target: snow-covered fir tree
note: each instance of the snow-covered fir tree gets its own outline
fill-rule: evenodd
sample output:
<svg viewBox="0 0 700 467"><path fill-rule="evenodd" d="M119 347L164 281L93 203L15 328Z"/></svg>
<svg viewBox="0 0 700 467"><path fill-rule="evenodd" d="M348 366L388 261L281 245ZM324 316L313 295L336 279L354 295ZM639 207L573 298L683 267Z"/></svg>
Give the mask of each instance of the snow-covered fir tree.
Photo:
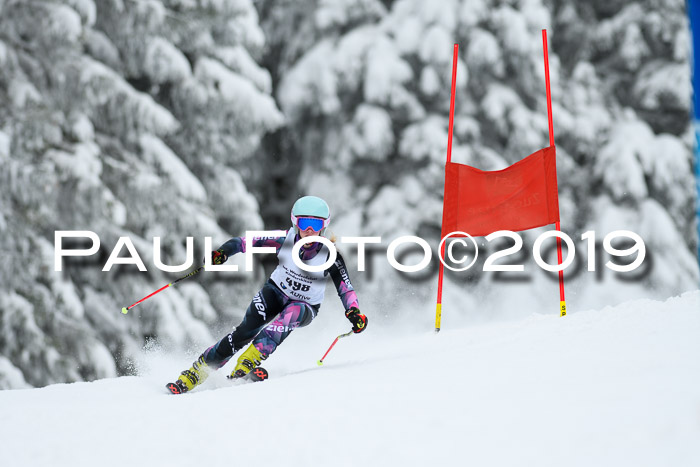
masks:
<svg viewBox="0 0 700 467"><path fill-rule="evenodd" d="M0 2L0 186L0 242L2 253L0 307L0 387L91 379L128 372L131 360L148 338L157 337L160 343L179 348L212 340L212 330L222 316L228 327L231 317L241 313L245 298L231 304L230 287L221 282L190 281L125 320L115 313L128 300L136 300L171 280L152 266L152 237L160 236L165 264L183 264L187 235L199 239L195 261L201 261L202 238L212 236L217 245L239 229L263 227L256 199L243 181L262 134L281 125L283 118L271 96L270 75L254 61L265 42L255 9L249 1L198 2L121 0L11 1ZM98 234L104 248L103 256L65 264L63 273L54 272L54 232L58 230L91 230ZM121 235L131 238L149 268L149 273L139 273L133 265L101 272L106 257ZM248 284L238 286L248 295Z"/></svg>

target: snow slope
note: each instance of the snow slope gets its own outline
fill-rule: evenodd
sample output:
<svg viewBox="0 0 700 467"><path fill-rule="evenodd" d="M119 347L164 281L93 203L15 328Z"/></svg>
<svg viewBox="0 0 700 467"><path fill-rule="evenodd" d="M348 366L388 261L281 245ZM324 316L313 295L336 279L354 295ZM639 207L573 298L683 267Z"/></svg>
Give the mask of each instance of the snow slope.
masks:
<svg viewBox="0 0 700 467"><path fill-rule="evenodd" d="M0 449L4 466L219 466L327 466L462 465L489 466L700 466L700 290L661 302L641 300L595 311L574 312L565 318L535 314L525 319L442 330L441 334L404 332L394 336L382 325L340 341L321 368L314 365L332 339L310 328L299 330L266 365L273 377L267 382L232 386L219 371L201 388L183 396L166 395L163 384L191 362L191 357L176 358L156 352L145 356L141 376L0 392Z"/></svg>

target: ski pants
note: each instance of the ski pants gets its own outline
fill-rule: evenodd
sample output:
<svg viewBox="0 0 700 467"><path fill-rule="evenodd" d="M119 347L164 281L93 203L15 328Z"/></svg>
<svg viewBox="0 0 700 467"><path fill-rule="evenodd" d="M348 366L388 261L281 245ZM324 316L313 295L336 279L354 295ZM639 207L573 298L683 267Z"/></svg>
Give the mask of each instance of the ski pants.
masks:
<svg viewBox="0 0 700 467"><path fill-rule="evenodd" d="M289 335L294 329L308 325L317 315L319 307L300 301L293 300L286 296L274 283L268 280L261 289L254 297L247 309L243 321L232 332L204 352L205 362L216 369L225 365L235 353L252 341L254 345L261 354L263 358L267 358Z"/></svg>

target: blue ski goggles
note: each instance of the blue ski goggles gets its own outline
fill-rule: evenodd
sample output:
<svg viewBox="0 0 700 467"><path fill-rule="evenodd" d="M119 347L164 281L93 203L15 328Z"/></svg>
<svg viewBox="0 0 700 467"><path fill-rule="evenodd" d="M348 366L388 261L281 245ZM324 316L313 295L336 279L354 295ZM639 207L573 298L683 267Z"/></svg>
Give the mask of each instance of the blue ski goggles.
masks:
<svg viewBox="0 0 700 467"><path fill-rule="evenodd" d="M326 220L324 219L309 217L297 217L296 222L297 220L297 225L300 230L303 231L310 227L314 232L320 232L324 228L326 224Z"/></svg>

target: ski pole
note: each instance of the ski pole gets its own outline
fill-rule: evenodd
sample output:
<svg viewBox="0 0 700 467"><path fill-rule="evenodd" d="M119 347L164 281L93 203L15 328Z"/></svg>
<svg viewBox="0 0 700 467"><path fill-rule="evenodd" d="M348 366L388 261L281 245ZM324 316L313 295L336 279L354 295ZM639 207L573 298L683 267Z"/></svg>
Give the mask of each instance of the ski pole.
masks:
<svg viewBox="0 0 700 467"><path fill-rule="evenodd" d="M346 337L354 333L353 332L352 330L344 334L337 336L324 355L317 363L319 366L323 365L323 361L328 354L340 338Z"/></svg>
<svg viewBox="0 0 700 467"><path fill-rule="evenodd" d="M200 267L191 272L184 276L179 278L172 282L162 287L149 295L145 297L128 307L123 307L121 311L123 314L127 314L129 310L152 296L173 285L198 273L204 269L204 266L200 266Z"/></svg>

